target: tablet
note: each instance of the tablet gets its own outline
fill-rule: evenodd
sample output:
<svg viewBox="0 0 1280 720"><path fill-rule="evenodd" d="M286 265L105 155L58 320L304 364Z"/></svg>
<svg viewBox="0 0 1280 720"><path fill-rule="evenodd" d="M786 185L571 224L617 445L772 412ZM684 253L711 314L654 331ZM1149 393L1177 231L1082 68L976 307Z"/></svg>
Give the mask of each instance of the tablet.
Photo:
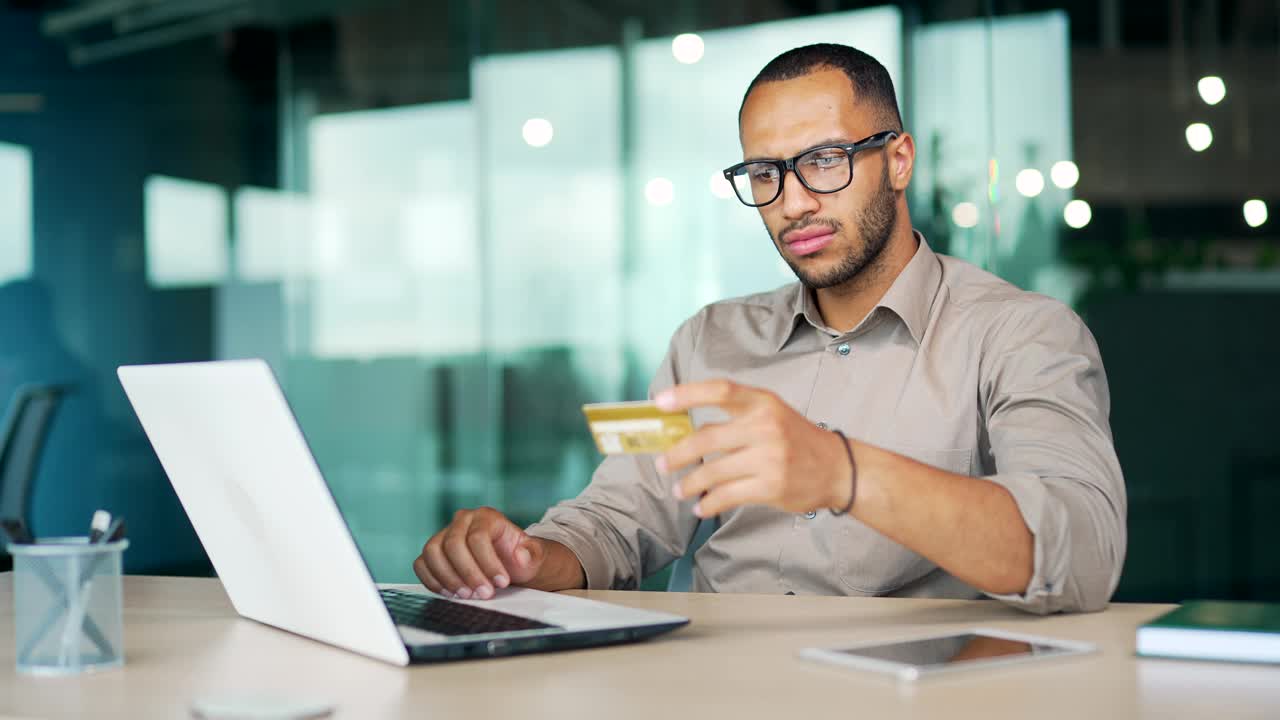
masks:
<svg viewBox="0 0 1280 720"><path fill-rule="evenodd" d="M1096 652L1096 646L1086 643L1021 634L986 628L976 628L960 632L888 642L882 641L841 648L806 648L799 653L803 659L831 663L896 676L899 680L910 681L959 671L1008 666L1081 655Z"/></svg>

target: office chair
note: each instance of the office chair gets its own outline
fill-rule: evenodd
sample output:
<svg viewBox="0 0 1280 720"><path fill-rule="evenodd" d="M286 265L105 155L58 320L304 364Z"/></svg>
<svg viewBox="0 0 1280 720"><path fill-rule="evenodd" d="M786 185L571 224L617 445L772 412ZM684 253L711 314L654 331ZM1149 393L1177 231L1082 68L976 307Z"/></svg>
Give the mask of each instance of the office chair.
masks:
<svg viewBox="0 0 1280 720"><path fill-rule="evenodd" d="M667 592L690 592L692 585L692 579L693 559L696 552L719 527L719 518L700 520L696 528L692 539L684 555L673 562L672 571L668 583Z"/></svg>
<svg viewBox="0 0 1280 720"><path fill-rule="evenodd" d="M21 386L15 391L0 429L0 517L20 519L30 527L30 491L38 468L42 450L54 415L68 387L57 385L28 385ZM12 569L12 558L4 549L5 542L0 538L0 572Z"/></svg>

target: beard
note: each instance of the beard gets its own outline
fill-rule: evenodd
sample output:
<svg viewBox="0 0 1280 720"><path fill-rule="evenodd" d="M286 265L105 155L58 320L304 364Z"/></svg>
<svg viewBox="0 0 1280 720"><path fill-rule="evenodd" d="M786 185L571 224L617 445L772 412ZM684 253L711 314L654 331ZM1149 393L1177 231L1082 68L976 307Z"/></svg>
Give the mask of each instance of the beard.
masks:
<svg viewBox="0 0 1280 720"><path fill-rule="evenodd" d="M860 246L851 246L835 267L820 273L803 269L781 249L786 246L779 239L792 230L815 225L827 226L835 233L845 227L839 220L807 220L787 227L774 238L784 260L803 284L810 289L824 289L840 286L850 282L879 259L888 243L896 225L896 198L890 182L887 163L883 170L879 186L866 206L854 221L863 242Z"/></svg>

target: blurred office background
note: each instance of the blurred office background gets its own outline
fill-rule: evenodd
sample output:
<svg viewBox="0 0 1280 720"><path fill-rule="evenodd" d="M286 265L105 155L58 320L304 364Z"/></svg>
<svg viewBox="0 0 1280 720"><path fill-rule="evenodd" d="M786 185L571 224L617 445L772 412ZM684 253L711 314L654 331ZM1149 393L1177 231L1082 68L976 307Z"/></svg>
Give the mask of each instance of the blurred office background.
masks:
<svg viewBox="0 0 1280 720"><path fill-rule="evenodd" d="M1112 389L1113 427L1130 494L1129 553L1119 599L1175 601L1194 596L1280 599L1280 423L1280 217L1280 71L1280 4L1272 0L924 0L881 5L835 0L0 0L0 400L12 421L0 464L37 449L26 511L37 534L80 533L97 506L127 515L133 540L126 569L142 573L208 574L211 569L113 374L118 364L264 356L276 370L377 580L408 581L419 546L459 508L490 503L525 523L586 485L598 458L578 411L582 402L640 399L676 325L704 303L790 282L754 211L739 205L717 171L740 159L735 117L746 82L778 51L819 40L851 43L877 56L891 72L920 153L911 198L913 218L935 248L966 258L1021 286L1064 299L1086 318L1102 346Z"/></svg>

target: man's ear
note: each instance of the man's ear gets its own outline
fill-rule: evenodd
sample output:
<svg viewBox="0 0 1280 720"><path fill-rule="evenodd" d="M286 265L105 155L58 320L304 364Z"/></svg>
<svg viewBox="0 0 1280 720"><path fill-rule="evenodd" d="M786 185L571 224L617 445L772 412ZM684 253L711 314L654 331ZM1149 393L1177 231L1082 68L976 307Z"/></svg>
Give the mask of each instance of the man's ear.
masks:
<svg viewBox="0 0 1280 720"><path fill-rule="evenodd" d="M905 191L908 187L913 174L916 149L913 136L904 132L885 147L888 155L890 182L895 191Z"/></svg>

